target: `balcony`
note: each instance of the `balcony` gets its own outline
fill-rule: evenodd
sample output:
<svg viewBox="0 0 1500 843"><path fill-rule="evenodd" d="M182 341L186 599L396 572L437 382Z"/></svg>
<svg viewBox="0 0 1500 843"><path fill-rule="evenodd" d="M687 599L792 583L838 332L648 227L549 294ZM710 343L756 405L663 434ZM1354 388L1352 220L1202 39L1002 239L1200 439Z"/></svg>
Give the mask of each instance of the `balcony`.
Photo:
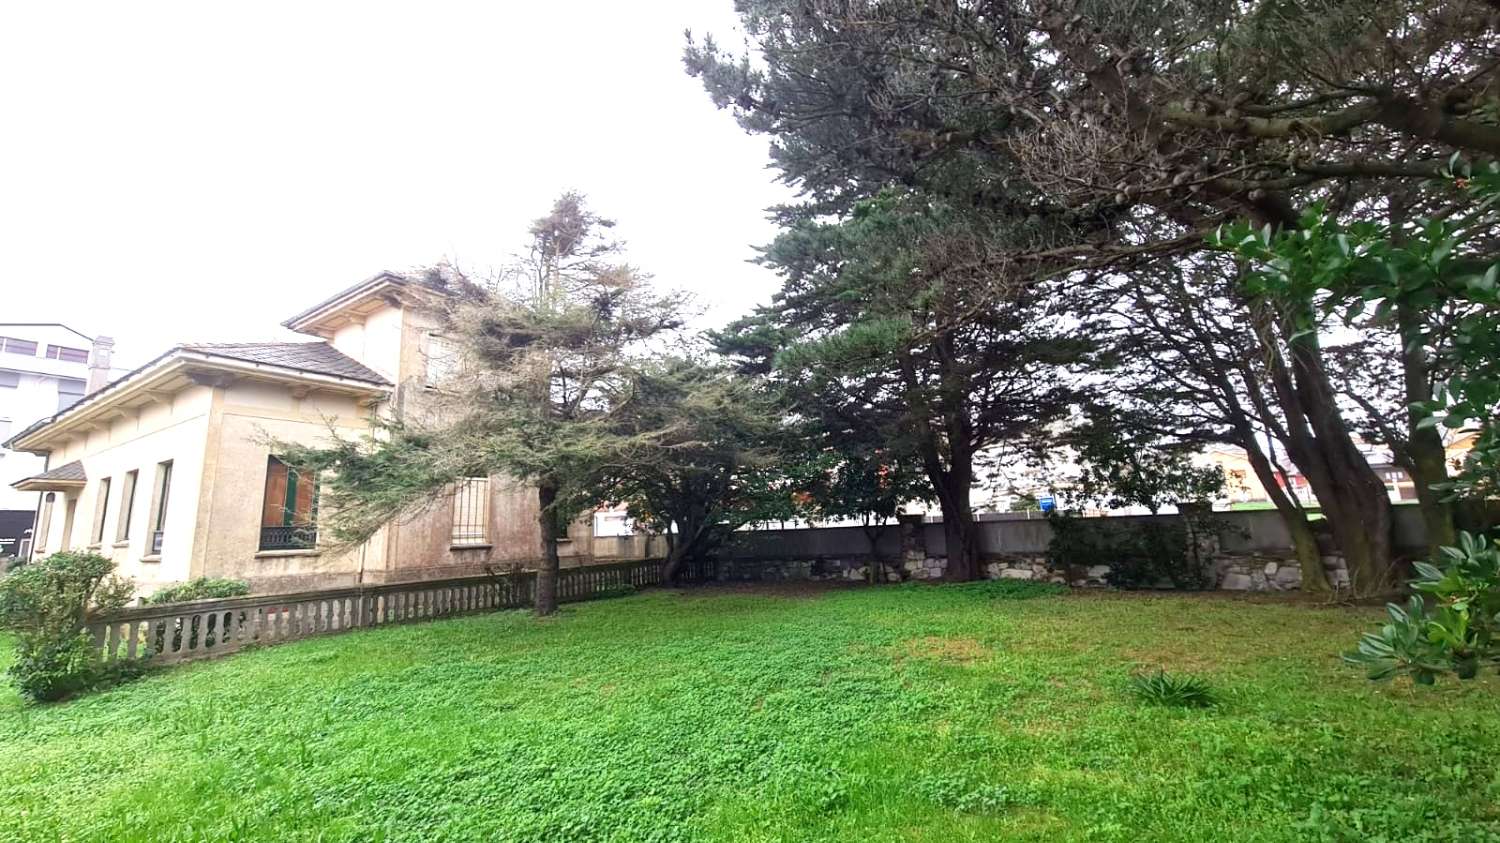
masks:
<svg viewBox="0 0 1500 843"><path fill-rule="evenodd" d="M312 524L262 527L259 548L262 551L297 550L307 550L315 548L317 540L317 527Z"/></svg>

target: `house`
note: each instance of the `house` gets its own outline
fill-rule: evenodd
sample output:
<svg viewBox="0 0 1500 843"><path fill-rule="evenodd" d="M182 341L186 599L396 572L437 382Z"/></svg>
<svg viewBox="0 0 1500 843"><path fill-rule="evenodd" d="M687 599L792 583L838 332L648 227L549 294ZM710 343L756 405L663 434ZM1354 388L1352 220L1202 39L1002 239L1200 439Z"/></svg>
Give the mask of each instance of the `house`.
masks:
<svg viewBox="0 0 1500 843"><path fill-rule="evenodd" d="M15 489L41 495L35 530L35 554L85 547L113 558L120 573L135 578L142 593L199 576L246 579L255 592L274 592L473 575L490 567L529 563L539 555L536 493L497 476L466 479L414 518L387 525L366 543L352 548L333 547L319 531L318 478L304 477L278 459L272 441L310 444L366 434L373 414L418 413L430 406L444 358L440 328L444 292L422 281L382 272L290 318L283 327L315 339L292 342L182 344L13 436L7 446L44 457L46 468L13 484ZM590 562L589 518L570 527L564 565Z"/></svg>
<svg viewBox="0 0 1500 843"><path fill-rule="evenodd" d="M0 323L0 442L34 422L70 406L111 379L112 340L107 337L92 337L62 323ZM28 556L38 496L11 489L11 484L44 469L44 458L32 454L0 447L0 555Z"/></svg>
<svg viewBox="0 0 1500 843"><path fill-rule="evenodd" d="M1219 466L1225 471L1227 495L1231 504L1270 502L1265 489L1253 471L1244 450L1236 446L1216 444L1207 447L1194 459L1198 464ZM1404 468L1396 464L1389 448L1356 436L1354 442L1366 461L1385 486L1392 503L1414 502L1417 498L1417 488L1414 480ZM1317 506L1317 499L1308 480L1278 448L1277 457L1286 473L1278 476L1278 484L1305 505ZM1451 470L1455 470L1462 464L1462 457L1472 445L1475 434L1471 433L1453 438L1445 447Z"/></svg>
<svg viewBox="0 0 1500 843"><path fill-rule="evenodd" d="M1450 433L1445 444L1445 455L1448 465L1449 471L1455 474L1464 470L1469 453L1477 443L1482 431L1471 429L1461 429Z"/></svg>

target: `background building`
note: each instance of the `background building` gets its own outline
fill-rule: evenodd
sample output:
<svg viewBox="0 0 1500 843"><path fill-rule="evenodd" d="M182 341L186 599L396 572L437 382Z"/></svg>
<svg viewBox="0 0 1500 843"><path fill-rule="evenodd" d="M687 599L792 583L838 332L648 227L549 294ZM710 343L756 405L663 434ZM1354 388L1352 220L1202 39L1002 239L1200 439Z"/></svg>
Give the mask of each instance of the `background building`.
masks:
<svg viewBox="0 0 1500 843"><path fill-rule="evenodd" d="M107 337L91 337L61 323L0 323L0 443L38 420L54 415L112 379L112 340ZM38 493L15 490L11 484L43 470L45 461L42 456L0 448L0 555L25 556L31 547L30 535L38 506Z"/></svg>

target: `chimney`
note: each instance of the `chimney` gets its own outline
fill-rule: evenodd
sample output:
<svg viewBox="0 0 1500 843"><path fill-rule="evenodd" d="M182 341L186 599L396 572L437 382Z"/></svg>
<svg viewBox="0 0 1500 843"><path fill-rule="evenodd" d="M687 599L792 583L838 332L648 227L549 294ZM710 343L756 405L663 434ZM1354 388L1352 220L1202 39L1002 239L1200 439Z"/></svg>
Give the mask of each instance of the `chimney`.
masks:
<svg viewBox="0 0 1500 843"><path fill-rule="evenodd" d="M92 393L100 389L111 381L112 355L114 344L113 338L104 336L98 336L93 341L89 361L89 371L86 389L86 393Z"/></svg>

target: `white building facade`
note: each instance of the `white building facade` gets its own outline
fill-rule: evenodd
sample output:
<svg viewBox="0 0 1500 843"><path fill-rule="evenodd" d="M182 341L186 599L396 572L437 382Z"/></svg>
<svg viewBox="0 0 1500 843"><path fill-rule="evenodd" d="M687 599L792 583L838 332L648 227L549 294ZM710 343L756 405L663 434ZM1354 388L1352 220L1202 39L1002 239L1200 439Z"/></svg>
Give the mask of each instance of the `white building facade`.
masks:
<svg viewBox="0 0 1500 843"><path fill-rule="evenodd" d="M92 337L61 323L0 323L0 444L38 420L52 416L110 380L113 343L108 337ZM44 457L0 447L0 555L25 556L31 545L30 532L39 501L38 493L15 490L11 484L46 469Z"/></svg>

